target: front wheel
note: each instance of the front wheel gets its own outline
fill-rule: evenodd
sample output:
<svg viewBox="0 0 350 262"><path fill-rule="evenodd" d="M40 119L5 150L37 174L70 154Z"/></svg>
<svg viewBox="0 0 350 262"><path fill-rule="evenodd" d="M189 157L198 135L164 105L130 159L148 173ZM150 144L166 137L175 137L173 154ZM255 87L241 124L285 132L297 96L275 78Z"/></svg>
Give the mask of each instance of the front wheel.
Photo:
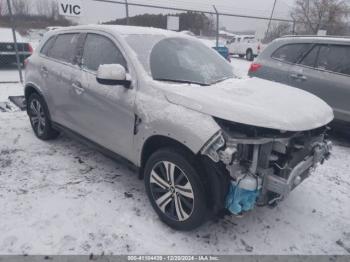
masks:
<svg viewBox="0 0 350 262"><path fill-rule="evenodd" d="M199 226L205 222L207 218L207 208L204 188L194 167L186 153L179 150L169 148L156 151L147 161L144 174L146 191L149 199L154 209L162 221L169 226L177 230L191 230Z"/></svg>

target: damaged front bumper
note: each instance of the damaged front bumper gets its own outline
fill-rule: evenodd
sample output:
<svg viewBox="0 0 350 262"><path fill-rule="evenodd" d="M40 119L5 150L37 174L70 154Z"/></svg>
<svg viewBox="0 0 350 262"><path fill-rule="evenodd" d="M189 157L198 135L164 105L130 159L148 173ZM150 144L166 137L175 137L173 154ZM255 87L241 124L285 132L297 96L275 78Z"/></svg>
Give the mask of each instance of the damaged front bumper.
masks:
<svg viewBox="0 0 350 262"><path fill-rule="evenodd" d="M325 138L325 129L321 129L307 132L281 132L277 136L276 133L272 135L249 137L227 129L218 133L205 145L201 151L202 154L207 156L216 163L222 162L226 167L227 173L230 177L231 182L228 194L226 200L225 206L232 214L239 214L245 211L252 209L256 203L260 205L273 204L283 199L311 173L319 165L329 158L332 147L332 143Z"/></svg>
<svg viewBox="0 0 350 262"><path fill-rule="evenodd" d="M316 169L319 164L324 162L325 159L328 159L330 152L332 148L332 144L329 140L322 143L317 143L313 148L309 156L304 159L293 168L292 168L288 177L287 178L283 178L268 171L270 170L266 170L263 188L266 191L270 191L278 194L282 197L286 196L307 177L310 173ZM265 170L261 170L262 175Z"/></svg>

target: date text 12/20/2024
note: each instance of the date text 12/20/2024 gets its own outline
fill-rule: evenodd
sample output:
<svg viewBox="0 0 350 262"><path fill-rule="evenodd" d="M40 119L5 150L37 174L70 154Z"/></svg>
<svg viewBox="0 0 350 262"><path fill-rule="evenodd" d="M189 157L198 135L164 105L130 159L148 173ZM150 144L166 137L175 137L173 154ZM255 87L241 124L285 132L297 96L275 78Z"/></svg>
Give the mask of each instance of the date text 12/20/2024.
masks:
<svg viewBox="0 0 350 262"><path fill-rule="evenodd" d="M167 255L165 256L159 255L155 256L129 256L127 257L128 261L218 261L220 257L207 255L185 256L177 256Z"/></svg>

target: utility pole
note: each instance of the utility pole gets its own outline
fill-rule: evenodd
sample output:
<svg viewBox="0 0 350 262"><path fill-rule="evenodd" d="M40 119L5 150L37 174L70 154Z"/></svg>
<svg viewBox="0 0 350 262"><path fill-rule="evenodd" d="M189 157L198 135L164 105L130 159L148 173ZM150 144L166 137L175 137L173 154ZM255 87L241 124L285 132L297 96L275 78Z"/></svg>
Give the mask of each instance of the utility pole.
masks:
<svg viewBox="0 0 350 262"><path fill-rule="evenodd" d="M218 11L215 6L216 5L213 5L214 11L215 9L216 17L216 48L218 48L219 44L219 15Z"/></svg>
<svg viewBox="0 0 350 262"><path fill-rule="evenodd" d="M126 24L129 25L130 24L129 17L129 9L128 0L125 0L126 15Z"/></svg>
<svg viewBox="0 0 350 262"><path fill-rule="evenodd" d="M18 46L17 42L17 38L15 29L15 25L12 11L11 4L10 0L7 0L8 10L10 18L11 25L13 36L15 49L16 55L16 60L19 74L20 82L23 83L23 78L22 71L19 54Z"/></svg>
<svg viewBox="0 0 350 262"><path fill-rule="evenodd" d="M269 21L267 30L266 35L268 35L268 33L269 33L272 20L274 12L277 2L277 0L274 0L274 3L271 14Z"/></svg>

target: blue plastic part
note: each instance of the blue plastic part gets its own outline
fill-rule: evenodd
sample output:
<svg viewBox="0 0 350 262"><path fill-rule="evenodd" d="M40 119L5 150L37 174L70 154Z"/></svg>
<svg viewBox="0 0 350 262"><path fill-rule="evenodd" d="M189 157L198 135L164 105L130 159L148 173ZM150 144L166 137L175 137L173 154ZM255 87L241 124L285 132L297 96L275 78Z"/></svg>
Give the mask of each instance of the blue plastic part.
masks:
<svg viewBox="0 0 350 262"><path fill-rule="evenodd" d="M223 46L219 46L217 47L213 47L214 51L215 50L222 56L226 59L229 60L229 49L227 47Z"/></svg>
<svg viewBox="0 0 350 262"><path fill-rule="evenodd" d="M256 201L257 198L259 194L259 190L250 191L237 187L235 184L231 183L228 195L227 194L225 206L231 213L237 215L244 211L248 211L254 208Z"/></svg>

